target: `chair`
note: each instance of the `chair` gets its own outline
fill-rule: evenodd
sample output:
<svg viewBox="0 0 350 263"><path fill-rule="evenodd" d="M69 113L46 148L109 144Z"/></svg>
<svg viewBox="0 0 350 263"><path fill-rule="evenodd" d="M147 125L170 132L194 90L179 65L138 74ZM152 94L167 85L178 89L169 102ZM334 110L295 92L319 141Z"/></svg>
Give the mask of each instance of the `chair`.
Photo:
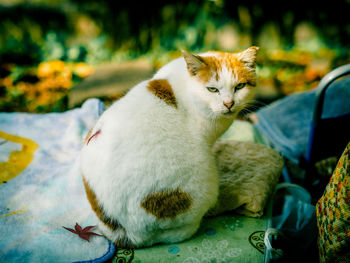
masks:
<svg viewBox="0 0 350 263"><path fill-rule="evenodd" d="M333 87L332 83L343 76L350 74L350 64L348 64L337 68L326 75L321 81L318 87L311 126L307 152L305 163L306 172L305 183L305 187L312 193L314 200L317 200L322 194L325 187L329 180L329 177L321 177L316 175L315 164L319 161L329 157L334 157L339 158L350 139L350 112L346 112L339 116L327 118L322 116L325 98L329 87Z"/></svg>
<svg viewBox="0 0 350 263"><path fill-rule="evenodd" d="M264 239L265 247L264 262L297 262L301 261L310 262L316 262L318 259L318 252L316 244L317 233L315 208L312 204L320 198L329 180L327 176L321 177L317 174L315 166L319 161L331 157L336 157L338 160L350 140L350 112L346 112L349 107L340 107L336 114L330 114L329 116L323 111L328 88L331 87L333 93L332 96L343 96L337 92L335 85L330 85L341 77L350 74L350 64L338 68L329 73L322 79L314 96L315 106L306 108L312 117L309 132L308 144L305 157L300 156L301 161L300 166L306 170L304 182L303 186L309 191L309 193L303 188L295 184L290 184L290 178L287 169L284 169L284 180L288 183L283 183L277 186L275 192L272 196L268 205L267 214L267 229ZM350 89L350 77L344 81L339 81L336 85L344 85L345 89ZM328 97L327 106L331 102ZM278 107L284 106L282 102ZM296 114L292 110L290 114Z"/></svg>

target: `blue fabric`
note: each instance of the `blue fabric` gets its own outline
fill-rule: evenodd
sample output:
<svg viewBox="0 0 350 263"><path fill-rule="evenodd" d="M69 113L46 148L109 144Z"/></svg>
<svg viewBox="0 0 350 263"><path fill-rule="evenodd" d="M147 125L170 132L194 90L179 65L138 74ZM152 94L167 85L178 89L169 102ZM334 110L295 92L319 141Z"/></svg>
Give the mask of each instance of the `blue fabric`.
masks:
<svg viewBox="0 0 350 263"><path fill-rule="evenodd" d="M80 108L62 113L38 114L14 113L0 113L0 167L6 167L0 171L0 262L102 262L112 257L115 251L115 246L102 236L91 236L90 243L62 227L74 229L76 222L83 228L96 225L97 219L86 198L79 167L79 153L86 135L99 117L102 103L96 99L90 99ZM11 155L20 153L27 155L32 154L32 158L23 171L15 174L16 176L8 176L21 158L20 154L15 162ZM36 145L34 153L25 152L31 146ZM94 228L93 232L101 234Z"/></svg>
<svg viewBox="0 0 350 263"><path fill-rule="evenodd" d="M311 245L317 235L316 216L315 206L311 205L311 196L305 189L297 185L284 183L277 185L273 200L269 205L273 205L272 215L268 219L268 232L276 230L278 234L272 245L273 249L266 245L268 255L274 257L270 253L277 248L282 249L284 253L282 253L283 257L279 258L280 262L301 262ZM280 194L287 190L282 197ZM280 208L278 204L283 204Z"/></svg>
<svg viewBox="0 0 350 263"><path fill-rule="evenodd" d="M271 147L278 151L281 155L298 164L301 157L306 158L307 149L315 100L316 89L306 92L293 94L277 101L263 108L257 112L258 120L254 127L268 139ZM340 116L350 112L350 78L346 78L335 82L327 89L322 118L330 118Z"/></svg>

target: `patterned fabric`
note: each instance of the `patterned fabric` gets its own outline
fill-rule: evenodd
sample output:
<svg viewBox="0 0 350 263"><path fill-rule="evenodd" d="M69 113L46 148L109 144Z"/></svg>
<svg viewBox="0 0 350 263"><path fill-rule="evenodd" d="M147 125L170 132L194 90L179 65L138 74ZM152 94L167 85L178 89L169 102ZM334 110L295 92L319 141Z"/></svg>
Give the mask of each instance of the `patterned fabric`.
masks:
<svg viewBox="0 0 350 263"><path fill-rule="evenodd" d="M172 244L160 244L149 248L133 249L120 249L118 248L112 263L126 262L131 263L165 262L178 263L196 263L213 262L217 263L240 262L263 262L264 244L263 240L265 231L266 218L251 218L237 215L233 213L228 213L224 215L203 219L200 229L194 236L187 240L180 243Z"/></svg>
<svg viewBox="0 0 350 263"><path fill-rule="evenodd" d="M349 143L340 159L328 185L327 186L323 195L318 202L316 207L317 221L319 232L318 242L320 258L320 262L350 262L350 143Z"/></svg>

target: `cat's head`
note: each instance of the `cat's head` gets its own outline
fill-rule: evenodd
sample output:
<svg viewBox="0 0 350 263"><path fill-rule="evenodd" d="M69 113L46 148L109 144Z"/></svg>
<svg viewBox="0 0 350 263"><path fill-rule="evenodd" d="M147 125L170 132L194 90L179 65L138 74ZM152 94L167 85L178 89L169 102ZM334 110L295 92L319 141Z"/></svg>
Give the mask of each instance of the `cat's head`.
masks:
<svg viewBox="0 0 350 263"><path fill-rule="evenodd" d="M237 53L209 52L198 55L191 54L183 51L183 54L191 80L191 91L196 99L195 103L200 105L207 115L213 118L230 117L236 116L238 112L242 110L253 97L255 92L256 80L256 75L255 71L256 63L256 55L259 47L251 47L241 52Z"/></svg>

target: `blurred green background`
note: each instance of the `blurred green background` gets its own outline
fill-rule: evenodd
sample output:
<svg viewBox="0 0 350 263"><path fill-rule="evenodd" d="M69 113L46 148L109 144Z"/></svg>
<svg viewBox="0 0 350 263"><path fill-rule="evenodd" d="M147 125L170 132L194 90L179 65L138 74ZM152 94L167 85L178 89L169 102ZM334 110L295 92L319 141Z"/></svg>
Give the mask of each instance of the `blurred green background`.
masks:
<svg viewBox="0 0 350 263"><path fill-rule="evenodd" d="M0 0L0 111L19 111L40 112L63 111L68 109L67 94L83 79L99 69L100 65L110 63L118 65L141 58L155 70L170 60L180 55L179 50L183 49L195 52L217 50L233 52L255 45L260 47L258 62L259 88L258 99L265 103L292 93L308 90L316 87L320 79L333 68L350 62L350 0L314 1L236 1L223 0L177 1L147 1L140 3L134 1L92 0Z"/></svg>

